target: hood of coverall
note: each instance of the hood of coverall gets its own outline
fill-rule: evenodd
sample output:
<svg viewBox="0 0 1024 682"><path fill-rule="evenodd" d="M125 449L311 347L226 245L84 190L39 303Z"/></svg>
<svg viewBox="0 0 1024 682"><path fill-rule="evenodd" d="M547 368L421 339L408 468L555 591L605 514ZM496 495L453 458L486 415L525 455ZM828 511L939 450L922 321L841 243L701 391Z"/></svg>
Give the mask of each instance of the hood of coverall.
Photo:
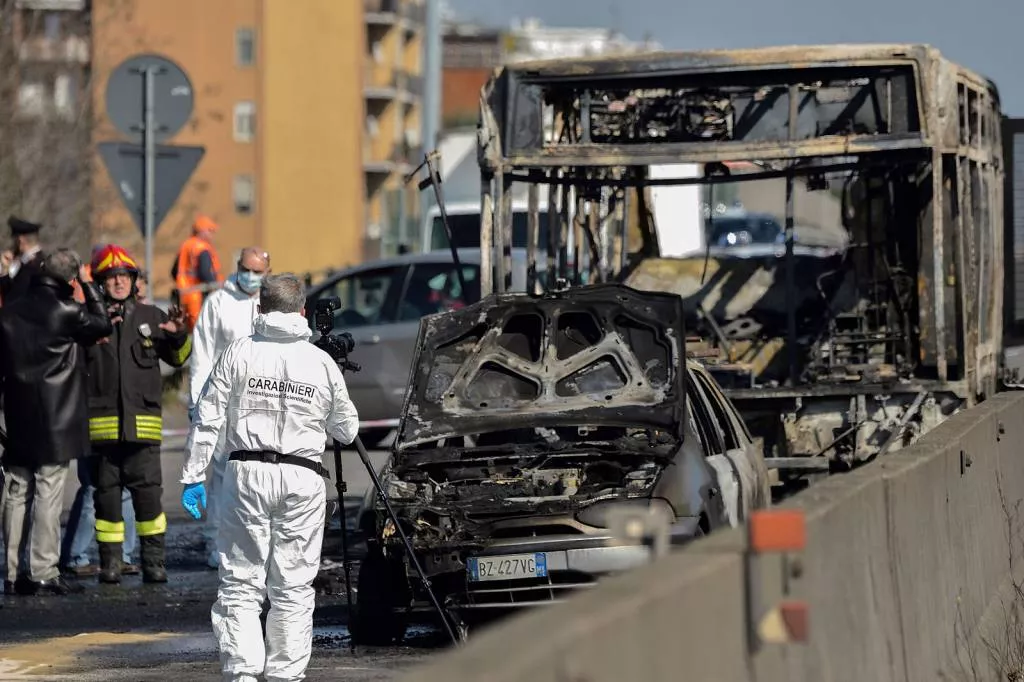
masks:
<svg viewBox="0 0 1024 682"><path fill-rule="evenodd" d="M285 313L276 311L259 315L254 322L253 328L256 333L273 340L288 341L308 340L312 334L306 318L299 313Z"/></svg>

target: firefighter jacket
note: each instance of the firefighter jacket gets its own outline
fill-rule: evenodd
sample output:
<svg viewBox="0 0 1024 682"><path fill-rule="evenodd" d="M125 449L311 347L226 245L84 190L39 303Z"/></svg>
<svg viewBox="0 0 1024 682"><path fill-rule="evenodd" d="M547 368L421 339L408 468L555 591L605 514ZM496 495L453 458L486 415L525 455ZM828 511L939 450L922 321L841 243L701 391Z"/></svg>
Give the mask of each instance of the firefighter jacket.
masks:
<svg viewBox="0 0 1024 682"><path fill-rule="evenodd" d="M168 320L168 315L156 307L129 299L125 302L124 319L114 326L114 333L106 342L90 347L88 355L89 423L90 440L95 445L122 442L158 445L162 439L162 380L159 360L177 368L183 366L191 353L191 337L185 332L173 336L158 327Z"/></svg>

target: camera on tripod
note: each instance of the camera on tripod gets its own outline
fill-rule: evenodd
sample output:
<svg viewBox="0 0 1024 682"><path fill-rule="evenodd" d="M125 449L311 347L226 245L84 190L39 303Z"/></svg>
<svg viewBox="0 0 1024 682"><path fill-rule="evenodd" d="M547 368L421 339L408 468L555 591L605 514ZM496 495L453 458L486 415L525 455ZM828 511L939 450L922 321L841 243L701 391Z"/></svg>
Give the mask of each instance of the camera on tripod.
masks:
<svg viewBox="0 0 1024 682"><path fill-rule="evenodd" d="M355 342L351 334L347 332L333 333L334 327L334 313L341 308L340 297L326 297L318 300L315 307L314 322L315 327L320 336L314 343L319 349L326 351L342 371L359 372L361 366L348 360L348 356L355 347Z"/></svg>

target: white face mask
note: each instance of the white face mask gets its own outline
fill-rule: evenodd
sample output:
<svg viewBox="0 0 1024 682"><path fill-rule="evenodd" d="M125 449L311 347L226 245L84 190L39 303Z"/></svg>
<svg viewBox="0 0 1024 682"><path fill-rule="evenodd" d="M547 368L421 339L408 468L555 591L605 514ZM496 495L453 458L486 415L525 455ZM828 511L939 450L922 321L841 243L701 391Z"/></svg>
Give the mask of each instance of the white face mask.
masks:
<svg viewBox="0 0 1024 682"><path fill-rule="evenodd" d="M254 293L259 290L263 275L245 271L237 273L237 282L240 288L247 293Z"/></svg>

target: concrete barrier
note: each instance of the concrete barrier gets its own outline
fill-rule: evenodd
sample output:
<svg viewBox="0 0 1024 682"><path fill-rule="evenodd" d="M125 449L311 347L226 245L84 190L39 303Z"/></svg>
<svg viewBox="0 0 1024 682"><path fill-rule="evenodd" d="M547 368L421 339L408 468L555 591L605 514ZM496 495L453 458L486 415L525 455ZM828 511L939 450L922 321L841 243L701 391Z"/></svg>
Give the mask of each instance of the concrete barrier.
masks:
<svg viewBox="0 0 1024 682"><path fill-rule="evenodd" d="M410 673L406 679L427 682L595 682L619 680L685 680L725 682L906 682L997 679L986 646L1005 631L1008 600L1016 598L1009 575L1024 559L1012 539L1017 532L1016 508L1024 498L1024 393L1007 393L952 418L912 446L846 475L832 477L780 506L804 512L808 543L801 556L763 555L752 562L744 528L715 534L648 566L614 578L561 604L523 614L474 635L469 643ZM751 616L750 604L774 605L785 589L809 604L810 624L808 643L763 644L754 633L761 611Z"/></svg>

